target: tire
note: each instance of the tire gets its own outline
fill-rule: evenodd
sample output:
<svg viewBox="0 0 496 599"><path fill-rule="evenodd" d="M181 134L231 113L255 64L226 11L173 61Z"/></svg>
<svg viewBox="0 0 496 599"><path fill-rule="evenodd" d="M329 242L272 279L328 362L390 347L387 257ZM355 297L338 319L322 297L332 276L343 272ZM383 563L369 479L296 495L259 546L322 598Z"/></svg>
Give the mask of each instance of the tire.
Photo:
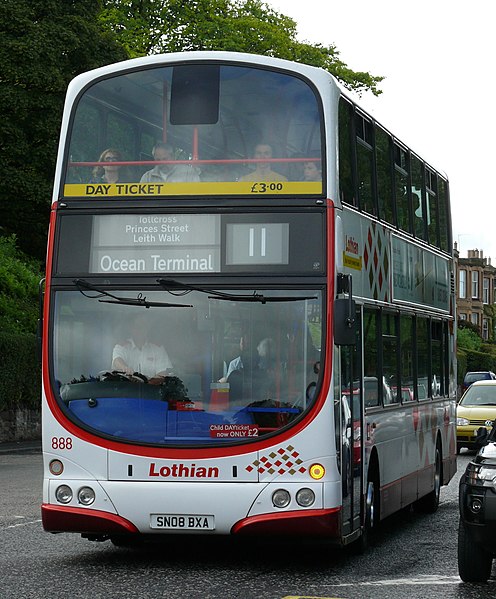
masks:
<svg viewBox="0 0 496 599"><path fill-rule="evenodd" d="M414 509L419 512L428 513L433 513L437 511L439 505L441 484L442 482L442 457L440 444L436 444L435 457L434 484L433 490L423 497L417 500L414 504Z"/></svg>
<svg viewBox="0 0 496 599"><path fill-rule="evenodd" d="M486 551L479 545L474 542L470 534L466 529L462 520L460 518L458 533L458 569L460 578L465 582L485 582L490 578L492 563L492 555Z"/></svg>
<svg viewBox="0 0 496 599"><path fill-rule="evenodd" d="M368 474L365 498L365 520L361 536L358 540L353 543L353 548L354 552L360 554L366 551L369 546L373 544L374 533L376 532L379 519L379 482L378 473L375 467L371 467Z"/></svg>

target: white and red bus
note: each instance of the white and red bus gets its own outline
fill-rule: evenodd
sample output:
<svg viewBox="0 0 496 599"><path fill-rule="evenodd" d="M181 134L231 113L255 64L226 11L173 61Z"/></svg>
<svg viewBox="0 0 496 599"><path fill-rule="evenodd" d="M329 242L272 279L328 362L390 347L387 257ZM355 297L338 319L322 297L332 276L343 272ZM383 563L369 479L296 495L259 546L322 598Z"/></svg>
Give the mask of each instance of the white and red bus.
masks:
<svg viewBox="0 0 496 599"><path fill-rule="evenodd" d="M286 534L320 536L343 545L359 539L381 519L410 504L432 512L438 507L440 488L456 471L453 265L447 178L362 110L326 71L288 61L235 53L195 52L139 58L78 75L68 87L55 180L49 239L43 321L43 527L50 532L77 532L89 539L125 543L149 535L204 533L210 535Z"/></svg>

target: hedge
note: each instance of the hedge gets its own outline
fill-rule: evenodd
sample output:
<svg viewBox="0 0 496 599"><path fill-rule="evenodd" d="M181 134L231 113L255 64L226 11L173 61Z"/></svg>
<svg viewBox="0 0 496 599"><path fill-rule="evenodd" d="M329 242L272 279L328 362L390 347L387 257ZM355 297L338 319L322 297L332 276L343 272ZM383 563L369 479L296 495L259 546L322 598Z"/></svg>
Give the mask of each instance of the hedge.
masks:
<svg viewBox="0 0 496 599"><path fill-rule="evenodd" d="M38 361L36 351L36 335L9 333L0 333L0 412L21 409L39 410L41 403L41 367Z"/></svg>
<svg viewBox="0 0 496 599"><path fill-rule="evenodd" d="M463 379L466 372L475 371L489 371L496 372L496 355L487 349L489 351L477 351L464 348L458 350L457 355L458 366L457 369L458 374L457 376L459 385L463 382Z"/></svg>

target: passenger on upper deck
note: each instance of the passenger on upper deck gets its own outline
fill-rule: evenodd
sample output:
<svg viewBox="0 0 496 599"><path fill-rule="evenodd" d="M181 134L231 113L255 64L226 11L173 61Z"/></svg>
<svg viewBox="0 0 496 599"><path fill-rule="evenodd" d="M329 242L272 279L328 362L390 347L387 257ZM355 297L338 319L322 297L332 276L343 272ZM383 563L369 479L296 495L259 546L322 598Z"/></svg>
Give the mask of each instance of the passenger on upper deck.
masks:
<svg viewBox="0 0 496 599"><path fill-rule="evenodd" d="M322 181L322 174L321 169L319 164L313 161L309 161L304 163L303 167L303 171L304 181Z"/></svg>
<svg viewBox="0 0 496 599"><path fill-rule="evenodd" d="M259 181L287 181L287 179L284 175L272 170L270 162L258 162L253 172L239 178L239 181L248 181L252 182ZM268 144L264 143L260 143L255 146L254 157L256 159L268 159L272 158L272 147Z"/></svg>
<svg viewBox="0 0 496 599"><path fill-rule="evenodd" d="M104 166L99 165L94 167L93 172L93 176L90 183L116 183L126 181L125 175L125 167L114 164L116 162L120 162L123 160L121 152L113 148L108 148L101 153L99 160L99 162L104 162L109 164Z"/></svg>
<svg viewBox="0 0 496 599"><path fill-rule="evenodd" d="M182 164L158 164L152 169L144 173L141 178L141 182L151 183L156 182L196 182L200 181L199 174L192 165ZM174 161L174 151L172 146L164 142L157 142L152 151L153 156L155 161Z"/></svg>

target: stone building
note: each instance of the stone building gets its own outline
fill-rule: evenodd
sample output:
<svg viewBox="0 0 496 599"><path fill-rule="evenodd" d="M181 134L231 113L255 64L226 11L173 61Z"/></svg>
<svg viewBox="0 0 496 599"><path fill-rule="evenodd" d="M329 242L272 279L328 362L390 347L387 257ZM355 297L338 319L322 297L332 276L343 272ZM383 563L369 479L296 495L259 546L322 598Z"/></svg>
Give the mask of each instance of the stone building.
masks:
<svg viewBox="0 0 496 599"><path fill-rule="evenodd" d="M467 258L460 258L456 242L454 248L457 289L457 314L458 320L466 320L477 326L483 339L489 341L496 341L496 307L495 303L496 269L491 263L491 258L485 258L482 250L476 249L467 251Z"/></svg>

